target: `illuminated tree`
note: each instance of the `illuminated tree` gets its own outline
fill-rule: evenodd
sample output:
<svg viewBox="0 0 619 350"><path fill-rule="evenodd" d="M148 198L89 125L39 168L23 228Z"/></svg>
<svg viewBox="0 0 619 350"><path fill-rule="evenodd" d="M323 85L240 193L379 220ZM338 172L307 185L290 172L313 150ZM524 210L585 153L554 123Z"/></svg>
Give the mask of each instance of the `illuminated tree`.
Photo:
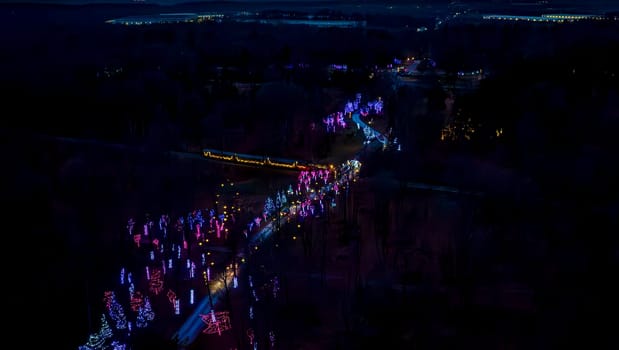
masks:
<svg viewBox="0 0 619 350"><path fill-rule="evenodd" d="M127 329L127 323L126 316L123 309L121 304L117 301L115 297L112 297L109 308L109 316L115 321L116 329Z"/></svg>
<svg viewBox="0 0 619 350"><path fill-rule="evenodd" d="M285 205L287 202L287 198L284 192L282 192L284 191L280 192L280 201L282 205Z"/></svg>
<svg viewBox="0 0 619 350"><path fill-rule="evenodd" d="M154 320L155 315L151 305L150 300L148 297L145 297L144 302L143 310L144 316L147 321L151 321Z"/></svg>
<svg viewBox="0 0 619 350"><path fill-rule="evenodd" d="M113 334L112 330L105 316L105 314L101 314L101 327L99 333L99 334L102 338L107 339L112 338Z"/></svg>
<svg viewBox="0 0 619 350"><path fill-rule="evenodd" d="M275 204L272 198L271 197L267 197L267 198L265 201L264 207L264 211L267 215L271 215L275 210Z"/></svg>
<svg viewBox="0 0 619 350"><path fill-rule="evenodd" d="M276 195L275 203L275 207L278 208L280 208L282 205L283 203L281 195L282 197L282 195L280 191L278 191Z"/></svg>
<svg viewBox="0 0 619 350"><path fill-rule="evenodd" d="M87 347L93 349L102 349L103 346L105 342L104 338L98 334L91 334L86 344Z"/></svg>
<svg viewBox="0 0 619 350"><path fill-rule="evenodd" d="M141 307L138 309L138 313L136 319L136 327L141 328L145 328L147 325L147 320L146 320L143 307Z"/></svg>

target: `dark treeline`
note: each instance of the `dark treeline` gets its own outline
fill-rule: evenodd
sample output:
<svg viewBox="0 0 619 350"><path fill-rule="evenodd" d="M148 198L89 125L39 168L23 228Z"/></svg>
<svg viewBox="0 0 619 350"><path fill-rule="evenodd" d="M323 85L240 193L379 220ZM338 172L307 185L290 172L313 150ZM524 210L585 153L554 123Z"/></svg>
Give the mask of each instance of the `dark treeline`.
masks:
<svg viewBox="0 0 619 350"><path fill-rule="evenodd" d="M419 46L426 39L407 33L394 34L383 30L367 29L312 28L300 26L275 26L255 24L220 23L136 26L105 25L100 15L59 8L47 11L34 9L4 12L4 25L11 29L12 35L3 38L3 46L7 47L1 88L16 116L8 121L7 125L32 129L48 134L102 139L117 142L147 142L155 139L161 148L186 150L189 146L222 147L218 129L223 128L243 131L245 137L256 131L256 127L277 131L284 120L292 121L293 113L304 113L307 119L324 114L325 97L320 88L326 86L339 86L352 94L368 83L369 70L376 64L386 64L402 51L401 44ZM260 86L272 82L295 84L302 88L282 88L292 99L273 95L273 90ZM346 64L351 68L349 74L330 76L325 68L331 63ZM40 116L34 124L21 116Z"/></svg>

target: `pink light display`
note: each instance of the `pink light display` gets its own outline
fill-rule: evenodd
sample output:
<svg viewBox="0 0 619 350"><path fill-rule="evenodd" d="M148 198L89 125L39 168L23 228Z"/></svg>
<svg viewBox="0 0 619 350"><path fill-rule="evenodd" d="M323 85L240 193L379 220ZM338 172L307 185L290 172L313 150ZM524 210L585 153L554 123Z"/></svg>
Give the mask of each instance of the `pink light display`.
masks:
<svg viewBox="0 0 619 350"><path fill-rule="evenodd" d="M205 334L216 334L221 335L221 333L230 329L231 329L231 325L230 321L229 312L227 311L216 312L212 311L212 312L208 314L204 314L200 315L202 320L206 324L206 328L202 332Z"/></svg>
<svg viewBox="0 0 619 350"><path fill-rule="evenodd" d="M163 291L164 284L161 271L162 270L154 268L152 273L151 278L148 283L149 287L149 289L153 294L157 295Z"/></svg>

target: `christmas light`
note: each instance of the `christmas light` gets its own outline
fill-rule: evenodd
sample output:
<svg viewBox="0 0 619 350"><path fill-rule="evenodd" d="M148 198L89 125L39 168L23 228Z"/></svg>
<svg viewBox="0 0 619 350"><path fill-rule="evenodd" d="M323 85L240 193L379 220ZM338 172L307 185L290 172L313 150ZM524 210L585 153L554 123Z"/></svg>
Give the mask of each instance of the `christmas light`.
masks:
<svg viewBox="0 0 619 350"><path fill-rule="evenodd" d="M111 307L112 302L115 296L115 293L112 291L105 291L104 294L103 301L105 302L106 310L109 310Z"/></svg>
<svg viewBox="0 0 619 350"><path fill-rule="evenodd" d="M158 295L163 289L164 283L161 274L161 270L157 269L153 269L153 272L151 278L148 283L149 285L149 289L153 294Z"/></svg>
<svg viewBox="0 0 619 350"><path fill-rule="evenodd" d="M221 333L230 329L231 329L230 319L228 311L216 312L212 311L207 315L201 314L202 321L206 324L206 328L202 332L206 334L217 334L221 335Z"/></svg>
<svg viewBox="0 0 619 350"><path fill-rule="evenodd" d="M138 314L136 318L136 327L140 328L144 328L147 327L147 323L146 319L144 315L144 312L142 307L141 306L138 310Z"/></svg>
<svg viewBox="0 0 619 350"><path fill-rule="evenodd" d="M137 312L142 308L144 303L144 299L142 293L138 291L138 292L133 293L130 298L130 306L132 310L132 311Z"/></svg>
<svg viewBox="0 0 619 350"><path fill-rule="evenodd" d="M153 261L155 260L155 255L153 250L151 250L150 253L150 260Z"/></svg>
<svg viewBox="0 0 619 350"><path fill-rule="evenodd" d="M99 332L99 335L104 339L108 339L112 337L113 333L111 328L105 316L105 314L101 314L101 324Z"/></svg>
<svg viewBox="0 0 619 350"><path fill-rule="evenodd" d="M108 313L111 318L115 321L115 325L117 329L126 329L127 325L126 317L123 309L116 299L114 292L105 292L104 295L104 300L108 309Z"/></svg>
<svg viewBox="0 0 619 350"><path fill-rule="evenodd" d="M147 280L150 280L150 273L149 266L146 266L145 268L146 272L146 276Z"/></svg>
<svg viewBox="0 0 619 350"><path fill-rule="evenodd" d="M194 303L194 289L190 289L190 302L189 300L190 305L193 305Z"/></svg>
<svg viewBox="0 0 619 350"><path fill-rule="evenodd" d="M113 350L126 350L126 344L123 344L118 341L113 341L110 345L112 349Z"/></svg>
<svg viewBox="0 0 619 350"><path fill-rule="evenodd" d="M143 308L144 316L147 321L151 321L154 320L155 316L154 312L153 312L149 297L145 297L144 300L144 306Z"/></svg>
<svg viewBox="0 0 619 350"><path fill-rule="evenodd" d="M256 289L252 289L252 294L254 297L256 302L260 301L259 300L259 299L255 290Z"/></svg>
<svg viewBox="0 0 619 350"><path fill-rule="evenodd" d="M170 303L174 304L174 303L177 298L176 293L170 289L169 289L167 293L167 297Z"/></svg>
<svg viewBox="0 0 619 350"><path fill-rule="evenodd" d="M180 302L177 298L174 302L175 312L176 315L180 315Z"/></svg>
<svg viewBox="0 0 619 350"><path fill-rule="evenodd" d="M86 344L89 348L94 349L102 349L103 345L104 345L105 339L100 336L101 335L95 334L91 334Z"/></svg>
<svg viewBox="0 0 619 350"><path fill-rule="evenodd" d="M123 268L125 267L121 268L120 275L120 284L122 285L124 284L125 276L125 268Z"/></svg>

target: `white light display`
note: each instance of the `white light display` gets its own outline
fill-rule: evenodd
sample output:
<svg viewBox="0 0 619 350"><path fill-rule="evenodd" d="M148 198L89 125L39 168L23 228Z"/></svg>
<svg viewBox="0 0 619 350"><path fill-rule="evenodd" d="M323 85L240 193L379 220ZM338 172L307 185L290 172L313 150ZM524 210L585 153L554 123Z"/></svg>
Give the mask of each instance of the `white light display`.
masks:
<svg viewBox="0 0 619 350"><path fill-rule="evenodd" d="M150 273L149 266L146 266L145 268L146 272L146 276L147 280L150 280Z"/></svg>
<svg viewBox="0 0 619 350"><path fill-rule="evenodd" d="M189 302L191 306L192 305L194 304L194 298L195 292L194 294L194 289L191 289L190 292L190 298Z"/></svg>
<svg viewBox="0 0 619 350"><path fill-rule="evenodd" d="M155 260L155 255L153 250L151 250L150 253L150 260L153 261Z"/></svg>
<svg viewBox="0 0 619 350"><path fill-rule="evenodd" d="M110 345L112 350L126 350L126 344L121 343L118 341L113 341Z"/></svg>
<svg viewBox="0 0 619 350"><path fill-rule="evenodd" d="M180 315L180 303L179 299L175 299L174 302L175 313L176 315Z"/></svg>
<svg viewBox="0 0 619 350"><path fill-rule="evenodd" d="M125 268L123 268L125 267L121 268L120 275L120 284L123 285L125 280Z"/></svg>

